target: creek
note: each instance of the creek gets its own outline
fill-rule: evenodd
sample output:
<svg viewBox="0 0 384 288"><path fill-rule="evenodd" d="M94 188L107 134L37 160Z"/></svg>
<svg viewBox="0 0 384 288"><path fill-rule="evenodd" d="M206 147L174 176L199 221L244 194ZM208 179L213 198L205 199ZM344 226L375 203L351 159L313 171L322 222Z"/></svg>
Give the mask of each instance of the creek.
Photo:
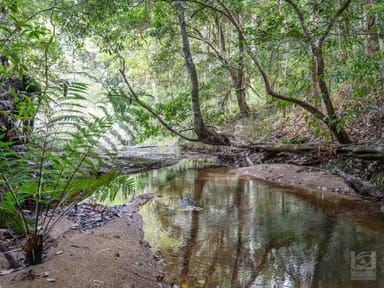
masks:
<svg viewBox="0 0 384 288"><path fill-rule="evenodd" d="M164 268L170 282L183 287L384 287L384 220L367 216L363 217L350 208L346 208L340 203L331 205L317 201L311 201L282 188L274 187L253 179L236 176L229 168L195 167L185 163L174 166L146 172L135 175L136 183L136 193L154 192L161 195L145 205L140 212L143 216L146 239L155 251L159 251L164 259ZM179 206L181 197L186 197L196 206L201 207L202 211L192 211Z"/></svg>

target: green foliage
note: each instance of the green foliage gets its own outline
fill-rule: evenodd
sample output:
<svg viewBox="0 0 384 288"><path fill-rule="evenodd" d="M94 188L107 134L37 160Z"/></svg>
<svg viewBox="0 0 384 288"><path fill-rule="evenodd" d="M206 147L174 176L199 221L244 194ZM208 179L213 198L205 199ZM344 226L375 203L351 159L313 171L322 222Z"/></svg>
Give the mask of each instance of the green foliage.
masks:
<svg viewBox="0 0 384 288"><path fill-rule="evenodd" d="M98 47L89 55L82 55L82 61L88 63L93 79L116 90L114 101L110 98L114 110L119 116L120 129L135 134L136 141L141 142L149 137L170 136L169 132L162 128L150 113L136 105L131 105L131 99L119 91L121 84L114 57L118 55L124 58L128 68L126 72L136 91L140 91L140 99L149 105L168 123L176 129L191 129L192 115L190 111L189 83L182 53L175 3L164 1L70 1L49 1L3 0L2 5L8 11L0 13L0 37L6 43L0 47L0 52L10 57L14 71L31 71L41 79L45 72L52 73L38 64L49 59L46 66L63 68L65 52L60 49L63 44L82 51L89 50L89 42ZM266 101L260 101L255 95L263 97L265 88L259 74L247 51L252 51L265 69L274 90L288 96L302 100L322 110L322 97L316 93L312 71L314 64L310 44L324 32L340 6L340 1L295 1L302 14L309 36L305 33L295 9L286 1L226 1L184 2L189 38L200 82L201 108L206 124L221 125L227 120L237 114L235 91L228 68L239 69L242 57L244 62L243 69L247 78L246 99L252 109L263 109ZM368 89L382 85L383 53L378 46L374 55L366 55L365 48L368 33L372 33L372 39L378 42L383 37L380 21L383 17L383 5L379 0L365 6L367 14L374 20L371 32L367 31L363 3L354 2L338 17L322 47L325 65L324 78L335 105L339 100L337 91L347 83L357 83L348 96L359 101L365 97ZM245 53L239 54L238 31L224 14L230 14L240 25L245 37ZM343 128L358 111L338 115L343 119L338 119L339 130ZM309 119L308 123L321 134L325 128ZM286 109L288 104L279 100L275 107L281 111ZM114 102L119 101L120 108L116 109ZM94 76L99 68L102 75ZM54 4L55 9L48 9ZM104 108L109 110L108 103Z"/></svg>
<svg viewBox="0 0 384 288"><path fill-rule="evenodd" d="M379 172L381 171L378 171L374 172L370 180L374 183L378 185L382 185L383 187L384 183L384 175L383 171Z"/></svg>
<svg viewBox="0 0 384 288"><path fill-rule="evenodd" d="M87 86L80 83L74 83L69 87L66 97L57 97L54 102L50 102L50 97L54 97L56 89L52 89L50 96L40 95L40 102L45 102L39 108L35 129L30 142L23 145L24 149L23 153L15 152L11 142L0 142L1 159L0 164L1 177L0 182L0 189L2 195L0 203L1 218L6 220L1 225L10 225L19 232L38 234L41 229L48 230L53 223L47 218L40 219L43 209L50 207L55 210L71 203L82 199L101 187L107 185L111 182L111 178L101 177L91 177L90 174L97 174L97 170L102 161L96 149L102 150L100 143L105 133L112 125L114 117L107 115L100 117L84 113L85 107L82 103ZM29 208L32 212L26 212Z"/></svg>
<svg viewBox="0 0 384 288"><path fill-rule="evenodd" d="M283 138L281 139L281 143L286 144L301 144L306 142L306 137L301 135L296 135L290 138Z"/></svg>
<svg viewBox="0 0 384 288"><path fill-rule="evenodd" d="M312 115L304 112L304 118L307 125L312 130L314 134L320 136L326 140L328 141L332 139L332 135L328 129L316 118Z"/></svg>
<svg viewBox="0 0 384 288"><path fill-rule="evenodd" d="M180 91L171 101L164 103L160 103L156 104L156 111L158 111L160 115L163 115L165 120L169 123L174 127L179 127L183 123L189 119L190 109L190 102L185 100L190 98L189 97L190 92L186 91Z"/></svg>
<svg viewBox="0 0 384 288"><path fill-rule="evenodd" d="M98 188L94 193L98 201L104 204L114 204L112 205L120 204L124 204L127 200L131 194L135 193L135 188L136 182L134 177L128 176L122 175L124 176L119 176L116 174L107 174L100 177L103 178L107 178L107 182L110 185L104 185Z"/></svg>
<svg viewBox="0 0 384 288"><path fill-rule="evenodd" d="M123 122L127 122L131 123L135 132L135 139L139 143L150 137L164 136L173 135L163 127L154 117L151 113L140 108L141 106L134 100L122 89L117 89L111 88L108 94L108 96L116 115L119 115L119 120ZM162 103L156 103L151 106L157 114L174 128L181 127L184 125L190 126L189 119L189 113L190 106L189 102L184 100L189 98L188 91L178 93L171 101ZM138 94L142 102L142 99L153 99L152 95L150 95L144 92Z"/></svg>

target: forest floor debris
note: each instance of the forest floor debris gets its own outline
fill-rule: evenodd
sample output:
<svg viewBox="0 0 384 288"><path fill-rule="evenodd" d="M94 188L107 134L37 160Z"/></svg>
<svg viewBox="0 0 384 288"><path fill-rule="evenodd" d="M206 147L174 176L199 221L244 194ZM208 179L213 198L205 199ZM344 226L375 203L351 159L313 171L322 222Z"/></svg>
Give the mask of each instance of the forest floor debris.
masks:
<svg viewBox="0 0 384 288"><path fill-rule="evenodd" d="M52 235L55 240L55 245L50 248L42 264L25 269L0 278L0 284L2 288L83 287L140 287L144 288L161 287L164 274L161 269L161 260L153 254L147 242L143 241L142 219L135 209L150 198L140 199L138 204L134 201L129 203L125 206L121 206L102 209L101 205L92 206L88 203L82 203L77 208L77 217L73 210L68 217L61 220L54 228ZM83 221L88 217L88 222ZM6 263L1 263L3 267Z"/></svg>

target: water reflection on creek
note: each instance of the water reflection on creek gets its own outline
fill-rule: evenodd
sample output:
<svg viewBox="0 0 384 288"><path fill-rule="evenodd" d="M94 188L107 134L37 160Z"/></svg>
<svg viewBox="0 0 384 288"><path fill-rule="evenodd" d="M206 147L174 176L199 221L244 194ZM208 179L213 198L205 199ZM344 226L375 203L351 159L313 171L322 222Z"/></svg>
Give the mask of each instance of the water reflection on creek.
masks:
<svg viewBox="0 0 384 288"><path fill-rule="evenodd" d="M233 176L224 167L214 169L188 170L184 173L177 173L172 177L159 177L164 180L154 184L161 172L156 171L140 176L141 192L156 192L164 196L143 207L146 234L151 244L162 252L165 263L165 269L171 281L179 285L185 284L189 287L384 287L384 223L372 218L357 219L354 214L341 208L319 207L279 188L270 187L257 181ZM203 208L200 212L185 211L178 206L181 196L190 198L194 204ZM353 253L359 253L363 251L370 252L362 259L352 259ZM364 281L351 280L354 278L363 278ZM376 253L376 261L373 256L371 252Z"/></svg>

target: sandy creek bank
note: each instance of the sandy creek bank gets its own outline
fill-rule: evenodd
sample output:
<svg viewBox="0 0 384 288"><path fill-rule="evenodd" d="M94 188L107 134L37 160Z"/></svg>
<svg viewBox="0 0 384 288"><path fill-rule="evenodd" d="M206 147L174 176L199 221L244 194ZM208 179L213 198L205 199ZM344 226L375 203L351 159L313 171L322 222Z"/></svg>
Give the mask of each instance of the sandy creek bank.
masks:
<svg viewBox="0 0 384 288"><path fill-rule="evenodd" d="M83 232L70 228L73 223L66 219L58 225L52 235L56 243L50 247L43 263L5 276L0 276L0 288L59 287L134 287L138 288L165 287L171 287L163 282L167 278L162 271L162 262L160 258L153 254L149 246L143 239L142 217L135 211L136 205L121 217L115 219L101 227ZM381 214L378 205L372 202L360 200L355 193L340 177L313 167L305 167L286 164L263 164L250 167L233 169L232 173L243 177L253 177L279 185L301 188L295 192L312 199L316 199L316 203L342 201L352 210L359 206L358 213ZM1 269L5 269L3 261ZM50 274L44 278L45 272Z"/></svg>

